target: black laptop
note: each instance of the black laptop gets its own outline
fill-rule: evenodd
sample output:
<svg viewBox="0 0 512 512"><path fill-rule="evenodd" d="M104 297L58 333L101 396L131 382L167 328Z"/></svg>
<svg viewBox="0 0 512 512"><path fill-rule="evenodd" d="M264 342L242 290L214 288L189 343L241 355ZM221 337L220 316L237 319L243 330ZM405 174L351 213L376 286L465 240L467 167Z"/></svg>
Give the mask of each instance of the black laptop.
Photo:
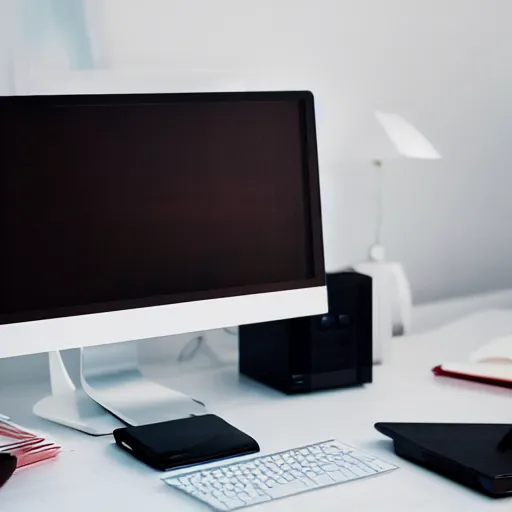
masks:
<svg viewBox="0 0 512 512"><path fill-rule="evenodd" d="M496 497L512 496L512 424L463 424L429 423L375 423L375 429L394 440L394 450L397 455L489 496Z"/></svg>

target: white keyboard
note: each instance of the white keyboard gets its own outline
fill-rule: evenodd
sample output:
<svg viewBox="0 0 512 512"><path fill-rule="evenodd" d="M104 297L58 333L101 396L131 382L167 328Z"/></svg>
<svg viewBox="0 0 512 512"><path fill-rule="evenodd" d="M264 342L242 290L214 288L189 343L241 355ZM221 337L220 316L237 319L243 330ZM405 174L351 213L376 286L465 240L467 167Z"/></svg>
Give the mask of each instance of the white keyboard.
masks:
<svg viewBox="0 0 512 512"><path fill-rule="evenodd" d="M336 440L324 442L273 454L259 456L252 459L221 465L205 470L199 469L162 478L165 483L202 501L218 511L227 512L317 489L387 472L397 467L367 454L361 452Z"/></svg>

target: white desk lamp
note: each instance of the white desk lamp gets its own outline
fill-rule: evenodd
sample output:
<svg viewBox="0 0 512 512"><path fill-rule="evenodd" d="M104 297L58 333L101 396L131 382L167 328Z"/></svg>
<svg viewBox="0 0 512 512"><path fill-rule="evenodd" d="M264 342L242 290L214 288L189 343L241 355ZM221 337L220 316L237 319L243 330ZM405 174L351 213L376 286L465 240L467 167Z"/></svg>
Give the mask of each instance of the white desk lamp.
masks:
<svg viewBox="0 0 512 512"><path fill-rule="evenodd" d="M398 262L387 262L382 239L382 231L384 219L384 159L376 158L372 161L377 171L378 179L378 207L375 239L369 250L369 261L357 265L355 269L373 276L375 282L379 282L384 289L374 291L381 299L389 301L392 329L393 334L403 334L409 330L411 320L412 298L411 289L402 264ZM390 113L376 112L375 116L391 144L394 156L415 159L425 159L429 160L440 159L440 155L429 141L413 126L399 115ZM374 362L381 362L382 356L382 347L374 347Z"/></svg>

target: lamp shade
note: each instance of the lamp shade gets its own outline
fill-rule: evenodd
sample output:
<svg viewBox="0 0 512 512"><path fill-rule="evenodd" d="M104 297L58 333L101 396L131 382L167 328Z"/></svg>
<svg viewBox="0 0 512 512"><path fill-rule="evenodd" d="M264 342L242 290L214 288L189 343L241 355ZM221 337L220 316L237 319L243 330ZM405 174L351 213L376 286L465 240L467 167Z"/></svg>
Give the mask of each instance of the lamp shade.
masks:
<svg viewBox="0 0 512 512"><path fill-rule="evenodd" d="M399 155L408 158L433 160L442 158L441 156L426 137L417 130L413 125L397 114L377 111L375 115L394 148Z"/></svg>

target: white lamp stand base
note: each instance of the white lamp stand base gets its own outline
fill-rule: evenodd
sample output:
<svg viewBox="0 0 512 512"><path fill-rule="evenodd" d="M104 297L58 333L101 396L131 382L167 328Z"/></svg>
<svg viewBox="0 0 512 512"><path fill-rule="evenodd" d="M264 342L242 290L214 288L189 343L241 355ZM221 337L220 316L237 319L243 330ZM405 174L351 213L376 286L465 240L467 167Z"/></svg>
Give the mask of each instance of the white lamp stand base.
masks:
<svg viewBox="0 0 512 512"><path fill-rule="evenodd" d="M373 364L381 364L384 358L384 354L393 335L401 335L409 332L411 325L412 295L410 286L402 264L398 262L389 262L384 260L385 252L383 246L375 245L370 248L370 260L354 265L354 270L372 277L373 285Z"/></svg>

